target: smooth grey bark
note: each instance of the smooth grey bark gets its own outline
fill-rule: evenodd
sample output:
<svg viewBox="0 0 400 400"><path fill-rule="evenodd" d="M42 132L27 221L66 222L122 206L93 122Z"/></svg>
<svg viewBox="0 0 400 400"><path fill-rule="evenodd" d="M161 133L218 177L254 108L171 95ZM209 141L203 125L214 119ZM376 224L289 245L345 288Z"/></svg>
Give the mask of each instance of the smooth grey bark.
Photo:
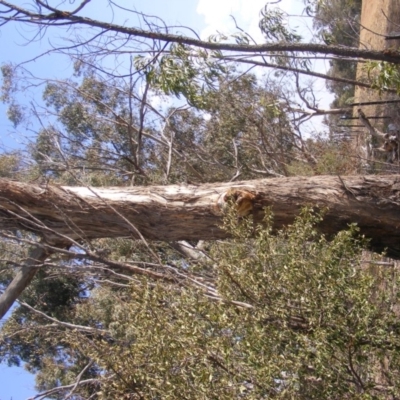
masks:
<svg viewBox="0 0 400 400"><path fill-rule="evenodd" d="M28 258L23 267L21 267L12 281L0 297L0 319L4 317L15 301L32 280L34 276L47 257L49 255L44 248L38 246L33 248L29 251Z"/></svg>
<svg viewBox="0 0 400 400"><path fill-rule="evenodd" d="M361 109L358 109L357 112L360 120L363 124L368 130L371 136L371 137L375 138L377 142L381 145L385 140L386 136L384 133L373 127L370 123L368 119L362 111Z"/></svg>
<svg viewBox="0 0 400 400"><path fill-rule="evenodd" d="M349 223L357 223L364 235L371 239L371 249L378 251L387 250L390 256L400 258L400 177L396 175L372 176L325 176L278 178L227 183L138 187L121 187L99 188L50 186L42 187L37 185L0 179L0 222L3 229L23 229L39 233L48 244L68 244L68 238L78 241L104 237L131 237L165 241L222 239L230 236L221 228L222 212L220 206L225 194L232 188L248 191L255 194L254 207L250 217L257 223L262 223L265 207L270 206L274 213L274 228L280 228L292 222L303 206L309 205L326 210L325 216L319 227L324 234L332 234L347 227Z"/></svg>
<svg viewBox="0 0 400 400"><path fill-rule="evenodd" d="M171 242L170 245L173 248L178 251L183 255L195 261L208 259L209 260L211 259L200 249L195 248L186 241L182 240L182 241L175 242Z"/></svg>

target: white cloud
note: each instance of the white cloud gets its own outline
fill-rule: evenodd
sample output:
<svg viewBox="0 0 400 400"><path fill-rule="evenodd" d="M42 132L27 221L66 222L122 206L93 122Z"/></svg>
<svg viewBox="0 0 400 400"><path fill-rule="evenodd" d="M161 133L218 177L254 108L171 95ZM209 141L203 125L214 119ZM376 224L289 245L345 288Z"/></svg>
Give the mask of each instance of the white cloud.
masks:
<svg viewBox="0 0 400 400"><path fill-rule="evenodd" d="M239 26L260 44L266 42L258 26L260 18L260 12L268 2L268 0L198 0L198 4L196 10L199 15L203 16L206 27L201 31L200 36L205 41L209 36L218 32L226 34L232 33L236 31L235 24L230 15L234 16ZM295 28L297 33L303 36L303 40L306 42L312 39L312 19L304 17L304 0L282 0L278 3L270 4L268 9L279 8L288 14L291 28ZM329 108L329 104L332 100L332 95L326 91L324 80L314 78L313 83L321 108ZM316 70L323 73L327 70L328 66L326 63L320 62L315 64ZM266 70L260 69L255 69L251 72L261 75ZM306 76L301 80L306 84L309 80ZM317 122L318 130L322 130L321 122Z"/></svg>
<svg viewBox="0 0 400 400"><path fill-rule="evenodd" d="M259 17L259 13L265 4L265 0L198 0L197 13L204 16L206 27L201 33L202 39L206 39L211 35L216 33L217 31L223 33L232 33L236 31L235 24L231 16L235 18L239 26L245 31L256 36L255 39L259 40L263 38L258 27Z"/></svg>
<svg viewBox="0 0 400 400"><path fill-rule="evenodd" d="M235 18L238 24L244 31L248 33L259 43L263 42L263 36L258 26L260 18L260 11L267 5L267 0L198 0L197 13L203 16L206 26L200 34L202 39L207 39L209 36L218 32L227 34L236 31L234 22L231 16ZM278 7L290 14L300 14L304 5L301 0L283 0L279 3L270 5L270 7Z"/></svg>

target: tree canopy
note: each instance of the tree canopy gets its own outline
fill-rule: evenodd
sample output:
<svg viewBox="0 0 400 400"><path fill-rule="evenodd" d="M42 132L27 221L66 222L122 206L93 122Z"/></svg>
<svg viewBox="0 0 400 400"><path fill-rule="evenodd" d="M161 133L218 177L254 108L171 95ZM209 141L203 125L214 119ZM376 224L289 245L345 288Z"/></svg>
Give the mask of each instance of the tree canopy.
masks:
<svg viewBox="0 0 400 400"><path fill-rule="evenodd" d="M387 255L399 258L398 137L377 132L352 98L356 86L397 94L400 52L358 47L360 0L301 1L308 31L297 28L278 2L268 2L259 12L260 41L232 18L233 32L217 32L206 39L190 27L170 24L159 15L147 15L122 1L104 1L109 13L95 14L93 0L54 2L47 0L30 0L22 3L0 0L0 24L6 29L16 26L29 48L38 40L50 44L42 53L17 64L11 58L2 65L1 101L8 106L7 115L22 143L17 149L0 153L0 249L0 316L13 307L0 329L0 362L23 366L36 376L38 399L239 399L334 399L353 398L394 399L399 397L399 268ZM383 142L365 159L355 152L355 141L339 135L339 118L352 115L355 105L370 134ZM67 65L62 73L42 76L32 62L54 57ZM358 62L381 73L356 80L355 69ZM335 95L330 108L320 90L322 82ZM330 67L321 71L321 59ZM321 119L330 120L329 130Z"/></svg>

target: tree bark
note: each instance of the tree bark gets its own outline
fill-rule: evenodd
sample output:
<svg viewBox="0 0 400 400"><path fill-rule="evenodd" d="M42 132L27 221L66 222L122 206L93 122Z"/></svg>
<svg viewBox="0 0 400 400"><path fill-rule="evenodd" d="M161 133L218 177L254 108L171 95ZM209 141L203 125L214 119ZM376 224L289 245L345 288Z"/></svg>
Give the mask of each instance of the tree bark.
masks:
<svg viewBox="0 0 400 400"><path fill-rule="evenodd" d="M378 144L380 144L380 145L385 141L386 135L382 132L373 127L370 123L368 119L362 111L363 110L359 109L357 111L360 120L370 133L371 137L375 138Z"/></svg>
<svg viewBox="0 0 400 400"><path fill-rule="evenodd" d="M28 258L25 264L17 273L13 280L6 289L0 296L0 319L2 319L22 292L29 284L40 267L47 257L48 253L41 247L34 247L29 252Z"/></svg>
<svg viewBox="0 0 400 400"><path fill-rule="evenodd" d="M257 224L262 222L264 207L271 206L275 216L274 227L279 228L293 222L302 207L308 205L327 210L324 218L319 227L324 234L332 234L347 227L349 223L357 223L363 234L371 239L371 249L378 251L387 250L390 256L400 259L400 177L390 176L350 176L346 177L328 176L278 178L228 183L219 183L200 185L184 185L137 187L116 187L102 188L50 186L42 187L37 185L0 179L0 220L3 229L24 229L38 233L49 243L68 243L67 237L77 240L111 237L131 236L164 241L224 239L230 235L220 228L224 196L232 189L245 190L254 194L251 216Z"/></svg>

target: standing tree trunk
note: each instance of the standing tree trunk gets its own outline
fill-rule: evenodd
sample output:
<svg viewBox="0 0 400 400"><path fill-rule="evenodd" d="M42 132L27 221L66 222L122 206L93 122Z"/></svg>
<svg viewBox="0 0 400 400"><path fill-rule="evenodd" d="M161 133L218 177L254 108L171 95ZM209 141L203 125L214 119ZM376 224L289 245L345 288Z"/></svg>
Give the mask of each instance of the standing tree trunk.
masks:
<svg viewBox="0 0 400 400"><path fill-rule="evenodd" d="M40 267L48 256L48 252L43 248L38 246L30 250L26 262L17 273L13 280L6 289L0 296L0 319L4 317L4 316L22 292L29 284Z"/></svg>

